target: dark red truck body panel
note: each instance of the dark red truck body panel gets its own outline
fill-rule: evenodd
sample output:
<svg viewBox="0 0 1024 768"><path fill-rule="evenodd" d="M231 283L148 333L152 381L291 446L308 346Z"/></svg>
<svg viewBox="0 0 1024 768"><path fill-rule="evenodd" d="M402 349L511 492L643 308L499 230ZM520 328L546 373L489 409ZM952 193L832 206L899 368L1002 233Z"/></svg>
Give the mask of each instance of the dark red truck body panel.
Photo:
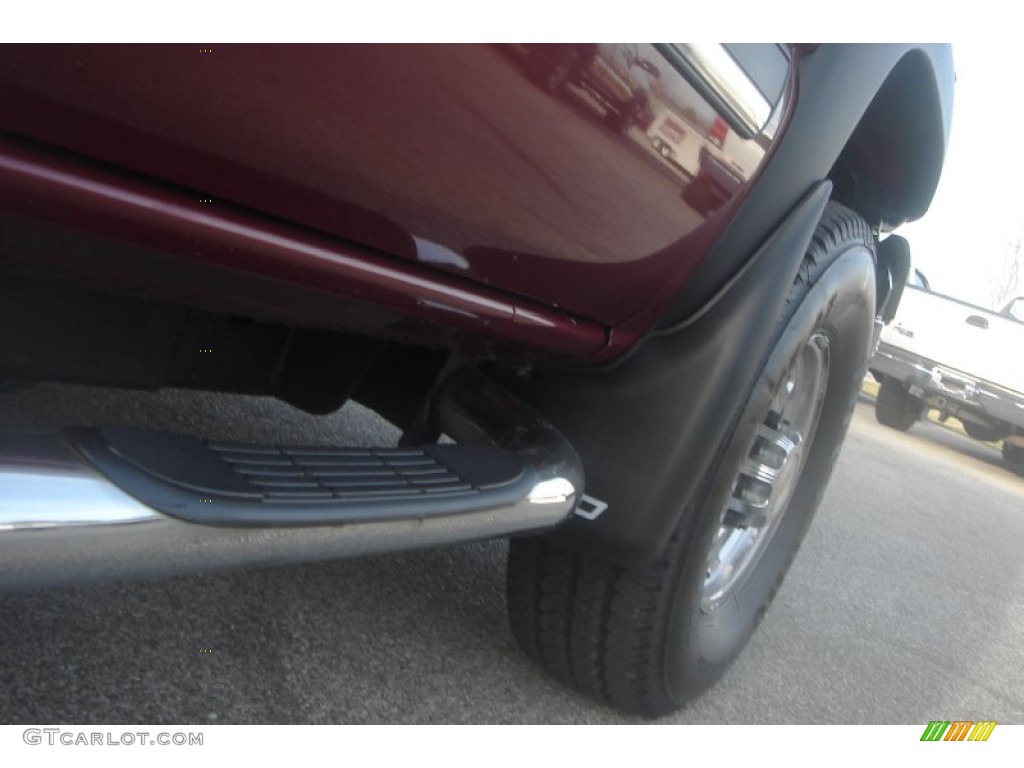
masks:
<svg viewBox="0 0 1024 768"><path fill-rule="evenodd" d="M108 234L133 217L141 224L122 228L121 236L175 253L395 309L402 314L578 359L598 355L611 329L624 324L640 334L697 267L771 147L764 139L732 142L742 158L715 147L741 180L730 198L697 210L682 197L696 170L668 161L652 149L648 129L656 115L669 111L706 144L719 115L653 46L594 46L586 89L569 80L552 93L539 84L529 47L338 45L17 45L0 47L1 208ZM605 72L606 90L627 87L623 100L642 98L635 116L611 128L593 82ZM302 322L338 325L310 308ZM102 206L121 211L119 220L102 225ZM126 282L136 284L148 279L142 268ZM182 231L179 243L157 231Z"/></svg>

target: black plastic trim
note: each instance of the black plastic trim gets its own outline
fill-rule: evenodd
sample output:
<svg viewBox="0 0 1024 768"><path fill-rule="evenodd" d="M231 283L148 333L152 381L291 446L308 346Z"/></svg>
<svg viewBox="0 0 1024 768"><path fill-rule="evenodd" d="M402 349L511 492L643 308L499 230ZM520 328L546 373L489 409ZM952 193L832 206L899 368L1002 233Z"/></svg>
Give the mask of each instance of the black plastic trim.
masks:
<svg viewBox="0 0 1024 768"><path fill-rule="evenodd" d="M209 443L188 436L122 427L71 431L70 435L76 447L119 488L154 509L177 518L206 525L231 526L292 527L438 517L515 505L529 494L537 481L536 473L511 451L489 446L438 445L415 449L398 448L378 449L315 447L288 448Z"/></svg>
<svg viewBox="0 0 1024 768"><path fill-rule="evenodd" d="M921 125L920 115L906 115L906 122L919 130L915 142L937 144L940 158L949 136L952 113L952 56L947 45L876 44L819 45L811 54L802 56L797 63L797 99L784 131L736 215L659 321L658 328L674 326L693 314L723 287L786 217L787 211L815 185L828 178L853 133L884 83L905 57L923 58L924 64L913 71L914 76L927 69L933 77L916 85L930 92L929 98L935 105L935 124ZM911 220L925 214L938 180L937 168L919 168L920 177L909 180L905 190L910 199L892 201L890 224L897 218Z"/></svg>
<svg viewBox="0 0 1024 768"><path fill-rule="evenodd" d="M526 400L546 414L578 451L588 472L587 494L608 503L608 510L594 521L572 518L551 535L557 542L627 566L647 562L661 553L691 498L700 489L756 380L794 280L829 197L831 187L827 182L814 186L729 286L699 313L675 329L651 336L629 357L603 369L538 371L527 380L509 381L508 386L518 388ZM685 468L666 473L665 467Z"/></svg>
<svg viewBox="0 0 1024 768"><path fill-rule="evenodd" d="M903 237L892 235L880 242L876 250L879 269L887 272L890 285L887 295L879 297L878 313L883 322L887 324L893 320L898 309L911 268L911 257L909 244Z"/></svg>

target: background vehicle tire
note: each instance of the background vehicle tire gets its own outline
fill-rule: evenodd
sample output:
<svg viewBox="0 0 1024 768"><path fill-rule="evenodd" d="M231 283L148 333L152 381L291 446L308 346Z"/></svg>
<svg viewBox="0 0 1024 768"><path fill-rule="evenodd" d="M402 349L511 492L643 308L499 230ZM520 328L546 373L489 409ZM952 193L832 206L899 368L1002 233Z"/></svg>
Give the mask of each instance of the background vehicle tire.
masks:
<svg viewBox="0 0 1024 768"><path fill-rule="evenodd" d="M702 215L709 215L719 207L721 203L717 196L713 194L705 180L699 174L690 181L683 189L681 197L689 206Z"/></svg>
<svg viewBox="0 0 1024 768"><path fill-rule="evenodd" d="M535 73L534 80L547 93L554 95L562 92L573 78L577 75L582 63L582 56L577 50L568 50L563 53L552 62Z"/></svg>
<svg viewBox="0 0 1024 768"><path fill-rule="evenodd" d="M961 419L962 426L967 435L976 440L984 442L992 442L1000 440L1007 434L1007 430L991 426L984 425Z"/></svg>
<svg viewBox="0 0 1024 768"><path fill-rule="evenodd" d="M836 204L827 206L795 282L772 349L762 359L762 371L732 433L721 448L712 478L682 518L662 556L647 565L627 569L535 537L511 541L508 576L508 604L514 633L525 652L560 679L621 709L650 716L670 713L715 683L745 646L775 594L797 550L825 488L844 437L868 361L874 309L873 260L874 236L862 218ZM724 546L747 554L726 573Z"/></svg>
<svg viewBox="0 0 1024 768"><path fill-rule="evenodd" d="M907 431L925 413L925 402L913 395L898 381L887 377L881 383L875 403L875 414L878 422L891 428L901 431Z"/></svg>
<svg viewBox="0 0 1024 768"><path fill-rule="evenodd" d="M1004 440L1002 447L1002 455L1004 460L1018 468L1024 468L1024 448L1008 442Z"/></svg>
<svg viewBox="0 0 1024 768"><path fill-rule="evenodd" d="M635 98L615 108L608 108L604 117L605 124L614 132L621 135L626 134L637 121L644 108L643 99Z"/></svg>

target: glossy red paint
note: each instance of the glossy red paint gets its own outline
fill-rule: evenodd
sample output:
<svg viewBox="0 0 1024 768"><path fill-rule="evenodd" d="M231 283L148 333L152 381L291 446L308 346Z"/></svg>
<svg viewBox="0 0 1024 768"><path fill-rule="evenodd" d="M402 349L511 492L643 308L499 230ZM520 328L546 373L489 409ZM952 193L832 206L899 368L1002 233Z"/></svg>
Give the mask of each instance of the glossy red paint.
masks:
<svg viewBox="0 0 1024 768"><path fill-rule="evenodd" d="M565 64L558 50L524 46L242 46L0 46L0 128L183 188L169 217L190 222L190 249L202 241L203 257L296 280L308 280L347 296L369 297L369 284L391 308L487 334L500 325L502 338L539 342L549 327L565 329L557 351L586 357L601 347L596 328L621 324L642 328L683 285L725 217L714 215L735 204L771 146L727 137L718 148L709 140L719 116L652 46L591 46L574 60L575 70L555 78L547 67ZM741 184L707 208L687 204L682 192L700 182L699 151L710 146L738 177ZM253 212L246 226L277 231L279 223L252 224L261 214L291 223L298 235L274 253L280 242L223 228L198 199L221 201ZM655 133L666 115L685 127L691 140L668 159L655 149ZM165 243L174 235L149 211L146 226ZM138 227L123 206L118 217L123 233ZM321 255L305 238L350 261ZM112 190L121 184L114 174L103 183Z"/></svg>
<svg viewBox="0 0 1024 768"><path fill-rule="evenodd" d="M0 140L0 208L129 241L192 259L257 273L282 281L332 291L341 296L500 340L565 356L590 356L604 346L606 338L604 327L523 299L513 300L501 292L418 267L395 264L391 259L350 247L332 239L277 222L226 205L209 203L183 192L131 179L101 168Z"/></svg>

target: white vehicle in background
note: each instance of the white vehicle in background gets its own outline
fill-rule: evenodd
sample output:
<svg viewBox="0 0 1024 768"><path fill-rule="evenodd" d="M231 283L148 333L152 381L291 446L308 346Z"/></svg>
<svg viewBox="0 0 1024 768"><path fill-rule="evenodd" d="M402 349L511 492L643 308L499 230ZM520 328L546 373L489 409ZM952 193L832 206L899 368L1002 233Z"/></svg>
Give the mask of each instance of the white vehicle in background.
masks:
<svg viewBox="0 0 1024 768"><path fill-rule="evenodd" d="M647 133L651 146L662 158L685 171L691 178L699 172L700 152L705 143L702 132L677 112L665 106L657 105L654 110L655 117Z"/></svg>
<svg viewBox="0 0 1024 768"><path fill-rule="evenodd" d="M880 424L907 431L929 407L940 410L941 417L958 417L968 435L982 441L1002 441L1003 458L1021 468L1024 462L1024 297L1015 298L998 313L928 290L927 283L915 270L917 278L906 285L894 322L882 330L879 348L871 363L871 371L880 383L875 412Z"/></svg>

